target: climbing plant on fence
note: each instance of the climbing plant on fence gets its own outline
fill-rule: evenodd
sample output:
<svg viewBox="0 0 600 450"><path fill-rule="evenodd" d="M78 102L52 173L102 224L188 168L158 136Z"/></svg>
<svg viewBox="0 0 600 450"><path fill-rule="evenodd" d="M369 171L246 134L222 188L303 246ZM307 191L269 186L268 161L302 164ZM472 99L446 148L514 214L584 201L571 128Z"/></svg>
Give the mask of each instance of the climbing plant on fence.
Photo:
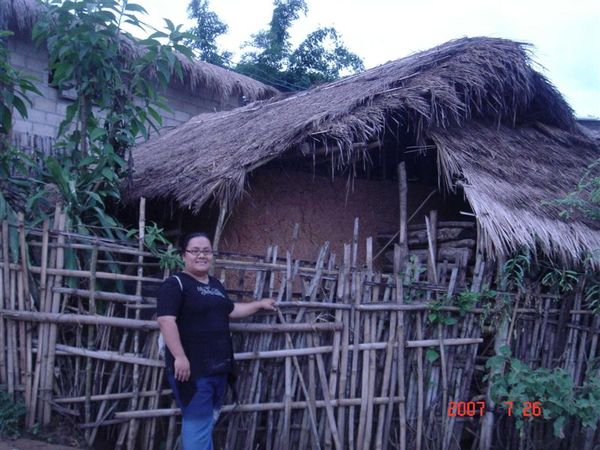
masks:
<svg viewBox="0 0 600 450"><path fill-rule="evenodd" d="M574 386L573 381L567 372L560 368L550 369L542 367L533 369L518 359L511 356L510 351L507 347L502 347L500 355L492 356L486 363L486 367L493 370L505 367L504 373L497 373L491 376L491 393L494 400L506 410L510 410L511 415L516 417L517 428L521 429L526 421L533 421L538 415L535 411L529 411L521 406L531 403L533 398L541 404L539 416L544 419L552 421L555 436L562 438L565 424L571 418L580 419L584 427L594 427L600 418L600 381L596 375L600 361L596 361L589 365L585 381L581 387Z"/></svg>

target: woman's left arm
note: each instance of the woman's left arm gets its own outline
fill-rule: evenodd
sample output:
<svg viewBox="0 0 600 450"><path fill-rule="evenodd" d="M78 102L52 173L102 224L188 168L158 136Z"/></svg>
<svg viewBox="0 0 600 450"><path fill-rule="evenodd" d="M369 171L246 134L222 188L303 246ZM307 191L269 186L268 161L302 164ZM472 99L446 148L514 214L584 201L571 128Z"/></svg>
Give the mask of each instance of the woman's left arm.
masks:
<svg viewBox="0 0 600 450"><path fill-rule="evenodd" d="M276 300L271 298L264 298L259 301L254 301L246 303L235 303L233 311L229 315L229 319L238 319L246 317L254 314L262 309L270 311L276 311L277 309L275 305Z"/></svg>

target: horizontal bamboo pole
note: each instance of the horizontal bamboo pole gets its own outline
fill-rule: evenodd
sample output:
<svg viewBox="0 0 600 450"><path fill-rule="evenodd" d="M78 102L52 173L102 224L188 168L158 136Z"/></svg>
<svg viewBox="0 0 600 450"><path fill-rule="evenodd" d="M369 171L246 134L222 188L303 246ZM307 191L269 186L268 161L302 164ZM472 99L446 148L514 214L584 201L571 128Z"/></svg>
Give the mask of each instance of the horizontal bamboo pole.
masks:
<svg viewBox="0 0 600 450"><path fill-rule="evenodd" d="M101 300L106 300L127 303L133 303L147 301L156 301L156 297L148 297L110 292L94 291L94 299ZM70 288L60 287L55 287L51 290L56 293L75 295L81 297L88 298L92 295L90 290Z"/></svg>
<svg viewBox="0 0 600 450"><path fill-rule="evenodd" d="M120 354L117 352L102 350L90 350L82 348L69 346L60 344L56 344L56 353L62 355L70 355L81 356L108 361L129 363L155 367L164 367L164 362L160 360L140 357L130 353L126 353ZM33 351L37 351L36 347Z"/></svg>
<svg viewBox="0 0 600 450"><path fill-rule="evenodd" d="M17 311L1 309L0 316L14 320L50 323L58 323L80 325L87 325L110 326L140 330L155 330L159 328L157 322L153 320L143 320L122 318L93 315L88 315L53 313L45 313L29 311ZM254 332L265 333L304 332L339 331L343 329L343 324L332 322L325 322L321 323L305 323L289 324L267 323L230 323L230 330L234 332Z"/></svg>
<svg viewBox="0 0 600 450"><path fill-rule="evenodd" d="M236 353L235 360L248 360L261 359L280 358L290 356L304 356L313 355L321 353L331 353L334 346L319 346L315 347L277 350ZM483 338L455 338L451 339L443 339L440 343L440 339L420 340L406 341L406 347L411 348L426 347L443 345L448 346L479 344L483 342ZM378 342L376 343L368 343L348 345L348 349L352 351L361 350L385 350L391 345L387 342ZM397 346L397 343L392 346Z"/></svg>
<svg viewBox="0 0 600 450"><path fill-rule="evenodd" d="M108 272L97 271L95 274L97 279L117 280L128 281L143 281L155 283L162 283L164 279L145 277L141 277L133 275L126 275ZM48 275L56 275L83 278L90 278L90 272L85 270L61 269L49 268L45 270ZM37 274L41 274L41 267L32 265L28 267L30 272ZM20 271L20 266L12 263L8 267L13 270ZM0 261L0 267L4 267L5 263Z"/></svg>
<svg viewBox="0 0 600 450"><path fill-rule="evenodd" d="M287 268L286 264L259 262L236 261L234 260L217 258L214 264L220 268L231 269L252 269L257 270L278 271L285 272ZM318 270L313 267L304 267L300 266L298 272L299 275L304 274L315 274ZM337 276L339 271L335 270L331 270L321 269L322 273L326 275Z"/></svg>
<svg viewBox="0 0 600 450"><path fill-rule="evenodd" d="M57 344L55 349L62 355L70 355L83 356L102 360L122 362L157 367L163 367L164 363L157 359L144 358L135 356L127 353L122 354L113 351L99 350L94 351L81 348ZM334 346L320 346L314 347L303 348L235 353L234 358L239 361L245 360L268 359L281 358L291 356L305 356L332 352ZM448 346L478 344L483 342L483 338L458 338L454 339L444 339L441 341L437 339L412 341L406 341L406 347L411 348L435 346L443 345ZM380 342L376 343L367 343L356 345L349 345L348 348L353 351L359 350L386 350L389 346L389 342Z"/></svg>
<svg viewBox="0 0 600 450"><path fill-rule="evenodd" d="M90 398L91 401L116 400L132 398L135 394L132 392L125 392L121 393L93 395ZM86 401L86 396L80 396L78 397L66 397L56 398L52 401L59 404L64 403L82 403ZM161 396L171 395L172 392L170 388L158 391L153 391L141 392L137 394L141 397L148 397L160 395Z"/></svg>
<svg viewBox="0 0 600 450"><path fill-rule="evenodd" d="M69 243L66 245L61 245L53 242L48 244L49 248L67 247L71 249L88 250L92 250L96 248L100 251L110 252L116 254L124 254L134 256L138 256L157 257L149 252L144 251L140 252L137 248L119 246L103 245L98 246L87 244ZM29 241L28 244L34 247L41 247L41 242ZM123 262L114 261L115 263L120 264Z"/></svg>
<svg viewBox="0 0 600 450"><path fill-rule="evenodd" d="M159 328L156 321L151 321L112 317L93 315L65 314L59 313L47 313L28 311L17 311L2 309L0 312L0 316L20 321L25 321L49 323L56 323L80 325L112 326L122 328L128 328L138 330L154 330Z"/></svg>
<svg viewBox="0 0 600 450"><path fill-rule="evenodd" d="M127 275L108 272L97 271L95 274L96 279L118 280L127 281L141 281L153 283L163 283L162 279L131 275ZM69 277L90 278L90 272L85 270L63 269L48 268L46 272L50 275L59 275ZM41 272L41 268L34 266L30 266L30 271L37 274Z"/></svg>
<svg viewBox="0 0 600 450"><path fill-rule="evenodd" d="M117 412L113 415L115 419L136 419L156 417L162 417L176 415L180 415L180 408L167 408L165 409L130 411ZM283 402L269 402L267 403L228 405L224 405L221 411L222 413L235 412L254 412L278 410L283 410L286 404ZM316 400L313 404L318 408L322 408L330 406L336 407L341 406L353 406L360 405L362 398L351 398L349 399L331 399L328 403L324 400ZM387 404L391 401L396 403L401 401L400 397L377 397L370 400L375 404ZM290 403L292 409L303 409L308 407L309 401L295 401Z"/></svg>

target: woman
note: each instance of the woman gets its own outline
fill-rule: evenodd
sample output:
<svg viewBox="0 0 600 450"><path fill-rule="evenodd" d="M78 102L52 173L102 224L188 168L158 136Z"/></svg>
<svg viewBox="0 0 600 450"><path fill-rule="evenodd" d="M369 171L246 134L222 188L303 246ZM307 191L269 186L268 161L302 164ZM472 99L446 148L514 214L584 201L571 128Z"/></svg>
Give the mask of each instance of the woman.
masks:
<svg viewBox="0 0 600 450"><path fill-rule="evenodd" d="M157 301L157 320L166 345L166 373L183 416L182 436L183 450L197 450L212 449L212 430L224 397L227 379L233 368L233 354L231 337L229 329L229 319L242 318L253 314L260 310L276 310L274 299L265 299L248 303L232 303L223 286L216 278L208 276L213 257L211 241L205 233L194 233L185 237L181 245L184 269L165 280L159 289Z"/></svg>

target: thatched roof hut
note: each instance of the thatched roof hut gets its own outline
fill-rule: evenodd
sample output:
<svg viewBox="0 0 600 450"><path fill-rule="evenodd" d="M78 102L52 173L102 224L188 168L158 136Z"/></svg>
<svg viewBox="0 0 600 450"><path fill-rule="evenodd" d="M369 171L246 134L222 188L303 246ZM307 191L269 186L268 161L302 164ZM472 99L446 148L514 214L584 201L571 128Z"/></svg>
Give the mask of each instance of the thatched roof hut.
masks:
<svg viewBox="0 0 600 450"><path fill-rule="evenodd" d="M560 207L545 204L572 191L586 166L600 156L598 147L580 130L568 105L557 91L541 74L534 70L525 44L495 38L463 38L440 46L310 90L225 112L199 115L177 128L140 146L134 151L135 167L134 185L127 196L172 199L180 206L197 211L210 199L230 208L244 193L249 173L277 158L303 157L316 160L328 158L333 168L342 169L357 161L369 159L369 151L389 135L410 137L411 146L423 152L435 152L440 183L451 193L462 189L481 226L487 249L503 255L521 246L533 247L537 245L545 252L570 260L579 258L581 253L600 248L600 230L597 223L582 217L567 221L560 218ZM405 152L406 148L396 147L395 152Z"/></svg>
<svg viewBox="0 0 600 450"><path fill-rule="evenodd" d="M202 61L191 61L187 58L180 55L184 77L183 82L183 87L193 94L198 94L201 90L210 91L219 97L244 97L249 101L265 99L277 94L277 90L251 78ZM0 29L8 29L20 36L30 36L32 28L40 13L41 3L35 0L1 0L0 5ZM134 43L124 40L121 51L126 52L135 52L140 50Z"/></svg>

